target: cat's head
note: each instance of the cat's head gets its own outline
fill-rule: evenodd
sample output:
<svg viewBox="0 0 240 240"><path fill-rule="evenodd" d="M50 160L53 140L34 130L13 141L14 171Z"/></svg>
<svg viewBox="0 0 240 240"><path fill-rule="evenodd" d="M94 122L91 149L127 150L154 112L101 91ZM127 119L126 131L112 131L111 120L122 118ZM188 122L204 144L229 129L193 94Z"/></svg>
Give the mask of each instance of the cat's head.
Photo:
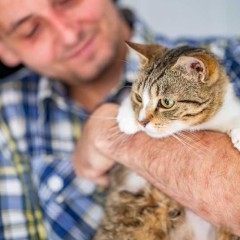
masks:
<svg viewBox="0 0 240 240"><path fill-rule="evenodd" d="M228 82L225 72L216 57L211 53L201 48L194 48L186 46L170 49L157 45L145 45L132 43L127 44L136 51L142 57L142 66L137 78L133 84L131 95L131 104L134 111L136 123L140 129L152 136L159 137L166 136L171 134L204 123L213 117L218 111L222 104Z"/></svg>

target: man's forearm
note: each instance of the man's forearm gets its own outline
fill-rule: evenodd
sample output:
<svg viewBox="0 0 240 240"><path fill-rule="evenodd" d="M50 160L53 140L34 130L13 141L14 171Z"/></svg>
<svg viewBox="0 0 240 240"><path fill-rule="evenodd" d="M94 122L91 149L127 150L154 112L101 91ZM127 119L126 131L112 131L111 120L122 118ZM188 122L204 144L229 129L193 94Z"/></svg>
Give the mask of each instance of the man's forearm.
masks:
<svg viewBox="0 0 240 240"><path fill-rule="evenodd" d="M164 144L159 144L162 152L159 157L156 149L148 151L153 156L149 158L149 162L146 170L149 180L157 187L181 203L194 211L201 216L206 218L216 225L231 228L236 234L240 235L240 155L238 151L232 148L232 144L227 137L220 134L212 133L201 133L197 136L202 139L196 143L191 143L197 147L188 148L178 142L171 143L172 139L166 139ZM154 145L153 148L159 147Z"/></svg>
<svg viewBox="0 0 240 240"><path fill-rule="evenodd" d="M155 139L149 137L141 133L131 137L120 144L115 138L111 143L111 136L108 140L110 145L107 151L115 160L133 169L150 181L154 185L161 190L209 221L218 226L229 228L236 234L240 235L240 155L238 151L233 148L229 138L224 134L209 132L203 132L186 135L184 142L194 140L187 146L173 138Z"/></svg>

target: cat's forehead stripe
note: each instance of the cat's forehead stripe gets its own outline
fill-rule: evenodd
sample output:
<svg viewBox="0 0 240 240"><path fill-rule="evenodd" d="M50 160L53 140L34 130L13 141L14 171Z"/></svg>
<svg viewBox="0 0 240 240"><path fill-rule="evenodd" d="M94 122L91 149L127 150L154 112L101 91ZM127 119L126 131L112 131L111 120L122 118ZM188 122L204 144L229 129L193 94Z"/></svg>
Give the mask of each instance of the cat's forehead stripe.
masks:
<svg viewBox="0 0 240 240"><path fill-rule="evenodd" d="M159 95L160 88L158 84L157 83L157 82L162 80L160 79L161 77L158 78L153 80L151 83L150 88L151 89L154 85L156 88L156 95Z"/></svg>
<svg viewBox="0 0 240 240"><path fill-rule="evenodd" d="M145 119L146 117L146 109L148 105L150 100L149 91L145 88L143 92L142 99L143 106L139 114L139 119L140 121Z"/></svg>
<svg viewBox="0 0 240 240"><path fill-rule="evenodd" d="M137 86L137 90L140 91L140 89L144 89L146 84L148 80L148 75L146 75L145 79L140 79L139 84Z"/></svg>

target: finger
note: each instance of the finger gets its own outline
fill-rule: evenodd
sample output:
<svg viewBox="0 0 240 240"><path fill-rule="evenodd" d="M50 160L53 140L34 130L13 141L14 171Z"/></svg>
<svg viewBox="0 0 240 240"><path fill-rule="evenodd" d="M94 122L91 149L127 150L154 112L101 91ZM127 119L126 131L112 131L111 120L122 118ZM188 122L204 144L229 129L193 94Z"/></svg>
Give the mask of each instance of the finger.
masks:
<svg viewBox="0 0 240 240"><path fill-rule="evenodd" d="M105 175L98 178L94 179L91 179L92 181L101 186L105 187L109 186L110 182L110 179L108 175Z"/></svg>
<svg viewBox="0 0 240 240"><path fill-rule="evenodd" d="M81 159L74 158L74 166L76 174L80 177L91 179L99 177L103 175L111 169L115 163L115 162L101 154L96 151L94 155L86 159L81 158Z"/></svg>

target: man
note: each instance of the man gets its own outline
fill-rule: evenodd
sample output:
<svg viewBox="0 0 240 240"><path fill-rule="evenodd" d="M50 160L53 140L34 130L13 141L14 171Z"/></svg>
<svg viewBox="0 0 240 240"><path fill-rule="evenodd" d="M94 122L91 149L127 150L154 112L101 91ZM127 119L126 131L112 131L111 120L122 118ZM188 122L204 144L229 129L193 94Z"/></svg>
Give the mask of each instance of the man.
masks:
<svg viewBox="0 0 240 240"><path fill-rule="evenodd" d="M121 97L122 89L129 86L133 76L128 68L135 67L133 63L125 66L127 51L124 40L148 42L154 41L138 20L126 22L111 0L6 0L0 2L0 58L5 64L12 66L22 63L35 72L25 69L2 81L0 87L1 113L0 125L1 163L0 180L1 216L1 239L92 239L103 212L101 206L103 192L95 184L82 178L77 179L70 160L78 140L78 144L74 156L74 165L80 177L88 178L105 186L108 180L105 173L117 161L135 169L162 190L216 224L231 228L235 233L239 235L239 197L237 183L239 183L239 153L233 149L227 137L217 133L199 133L199 137L203 143L208 143L213 154L207 159L200 158L197 165L190 153L179 144L168 139L153 142L148 136L139 133L123 146L118 146L118 139L113 139L112 126L115 130L114 134L120 134L117 129L116 122L110 119L115 117L118 107L114 104L101 104L107 101L114 102ZM165 159L170 163L176 159L176 153L179 159L178 170L192 167L189 179L183 178L184 172L175 170L174 165L169 166ZM221 49L230 49L234 44L225 39L213 45ZM219 177L219 169L224 170L223 177ZM144 143L147 147L145 152L140 148ZM90 113L94 116L84 123ZM122 80L123 72L127 68L123 82ZM226 201L231 201L230 206L225 206ZM200 195L206 190L205 199ZM215 205L216 196L221 200ZM168 46L177 44L169 41ZM216 188L207 190L207 186ZM216 171L214 166L220 164ZM224 163L230 160L229 166ZM193 193L189 191L191 184ZM214 40L207 43L213 44ZM156 151L159 147L162 151ZM205 175L211 172L211 176Z"/></svg>
<svg viewBox="0 0 240 240"><path fill-rule="evenodd" d="M130 39L130 28L120 15L111 0L39 0L35 1L23 0L19 1L9 0L0 2L0 24L1 40L0 45L1 59L6 65L13 66L21 62L28 66L35 71L52 78L60 79L69 87L65 88L60 82L53 82L30 71L25 69L2 81L1 90L1 208L0 226L2 239L91 239L102 214L102 208L98 203L99 195L93 183L76 178L71 164L72 154L76 141L80 134L81 124L93 109L107 97L111 89L118 85L124 65L122 61L125 57L126 51L124 40Z"/></svg>

